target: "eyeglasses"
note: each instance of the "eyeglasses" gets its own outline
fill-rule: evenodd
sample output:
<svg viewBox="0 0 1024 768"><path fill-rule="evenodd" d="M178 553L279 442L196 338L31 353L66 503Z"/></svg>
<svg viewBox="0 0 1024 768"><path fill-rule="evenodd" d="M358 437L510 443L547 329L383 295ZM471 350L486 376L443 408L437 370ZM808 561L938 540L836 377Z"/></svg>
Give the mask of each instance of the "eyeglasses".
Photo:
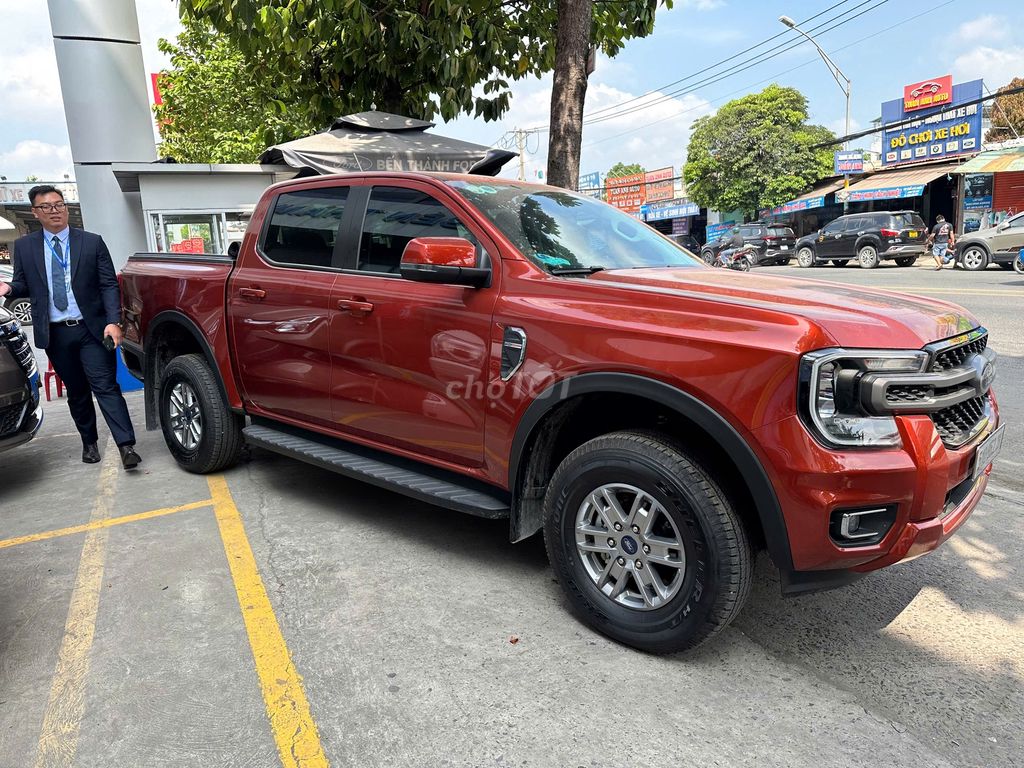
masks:
<svg viewBox="0 0 1024 768"><path fill-rule="evenodd" d="M32 206L33 209L40 210L44 212L48 212L57 211L57 212L64 211L67 203L61 202L52 204L48 203Z"/></svg>

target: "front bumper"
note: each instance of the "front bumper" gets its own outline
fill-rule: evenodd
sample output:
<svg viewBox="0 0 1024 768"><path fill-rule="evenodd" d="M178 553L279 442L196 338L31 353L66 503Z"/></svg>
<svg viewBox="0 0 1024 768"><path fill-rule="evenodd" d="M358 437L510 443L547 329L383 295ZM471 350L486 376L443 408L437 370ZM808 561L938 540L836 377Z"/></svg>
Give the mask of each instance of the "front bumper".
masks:
<svg viewBox="0 0 1024 768"><path fill-rule="evenodd" d="M35 399L27 403L25 413L17 430L12 434L0 440L0 452L13 448L29 441L38 433L43 421L43 407L38 395L38 384L36 384Z"/></svg>
<svg viewBox="0 0 1024 768"><path fill-rule="evenodd" d="M767 459L766 464L784 513L794 570L799 571L870 571L932 551L953 534L977 506L987 486L989 468L972 483L975 448L999 426L998 408L991 394L992 417L985 429L966 444L956 449L945 446L929 416L896 416L903 447L889 450L830 450L817 443L796 416L760 428L754 434ZM896 509L893 525L876 545L840 547L830 536L829 521L835 510L891 506Z"/></svg>

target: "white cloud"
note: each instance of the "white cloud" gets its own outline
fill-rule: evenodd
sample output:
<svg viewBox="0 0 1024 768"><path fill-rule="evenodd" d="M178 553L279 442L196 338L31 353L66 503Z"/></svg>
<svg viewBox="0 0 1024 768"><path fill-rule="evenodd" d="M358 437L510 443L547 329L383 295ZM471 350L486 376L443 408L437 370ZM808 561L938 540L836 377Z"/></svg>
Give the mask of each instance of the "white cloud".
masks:
<svg viewBox="0 0 1024 768"><path fill-rule="evenodd" d="M4 65L0 70L0 101L4 106L4 112L7 119L16 119L36 123L45 123L56 120L63 124L64 117L55 56L52 43L23 49L19 52L9 52L5 57Z"/></svg>
<svg viewBox="0 0 1024 768"><path fill-rule="evenodd" d="M1009 35L1009 26L1006 19L992 14L988 14L963 23L957 30L956 38L961 42L973 42L978 41L990 43L1006 39Z"/></svg>
<svg viewBox="0 0 1024 768"><path fill-rule="evenodd" d="M1014 46L998 49L987 46L979 46L957 57L953 65L954 81L960 82L981 77L993 92L1024 72L1024 47Z"/></svg>
<svg viewBox="0 0 1024 768"><path fill-rule="evenodd" d="M44 181L62 180L65 174L74 176L71 152L69 145L56 145L36 140L26 140L18 143L12 151L0 153L0 169L10 182L25 180L28 176L33 175Z"/></svg>

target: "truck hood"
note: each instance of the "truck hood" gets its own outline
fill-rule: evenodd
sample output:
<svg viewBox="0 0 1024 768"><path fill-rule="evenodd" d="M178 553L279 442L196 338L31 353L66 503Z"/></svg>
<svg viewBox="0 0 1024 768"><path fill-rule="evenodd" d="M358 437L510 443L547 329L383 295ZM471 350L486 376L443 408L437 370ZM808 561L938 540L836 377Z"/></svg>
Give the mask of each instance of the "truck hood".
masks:
<svg viewBox="0 0 1024 768"><path fill-rule="evenodd" d="M811 279L768 276L763 269L751 273L709 268L656 268L602 271L592 275L589 280L609 283L662 295L713 301L718 304L752 308L801 317L818 326L840 346L910 349L953 336L979 326L977 320L964 309L950 302L873 288L866 288ZM731 313L726 305L722 312Z"/></svg>

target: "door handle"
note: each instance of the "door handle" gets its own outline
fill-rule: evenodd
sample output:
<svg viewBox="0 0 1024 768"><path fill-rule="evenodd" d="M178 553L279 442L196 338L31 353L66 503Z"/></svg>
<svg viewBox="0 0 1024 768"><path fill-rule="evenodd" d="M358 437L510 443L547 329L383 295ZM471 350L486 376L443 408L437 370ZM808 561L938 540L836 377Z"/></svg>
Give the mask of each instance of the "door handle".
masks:
<svg viewBox="0 0 1024 768"><path fill-rule="evenodd" d="M258 288L239 288L239 295L244 298L257 300L258 301L263 299L266 295L266 291Z"/></svg>
<svg viewBox="0 0 1024 768"><path fill-rule="evenodd" d="M337 301L337 306L339 310L349 312L353 314L367 314L373 311L374 305L364 300L354 299L349 300L343 299Z"/></svg>

